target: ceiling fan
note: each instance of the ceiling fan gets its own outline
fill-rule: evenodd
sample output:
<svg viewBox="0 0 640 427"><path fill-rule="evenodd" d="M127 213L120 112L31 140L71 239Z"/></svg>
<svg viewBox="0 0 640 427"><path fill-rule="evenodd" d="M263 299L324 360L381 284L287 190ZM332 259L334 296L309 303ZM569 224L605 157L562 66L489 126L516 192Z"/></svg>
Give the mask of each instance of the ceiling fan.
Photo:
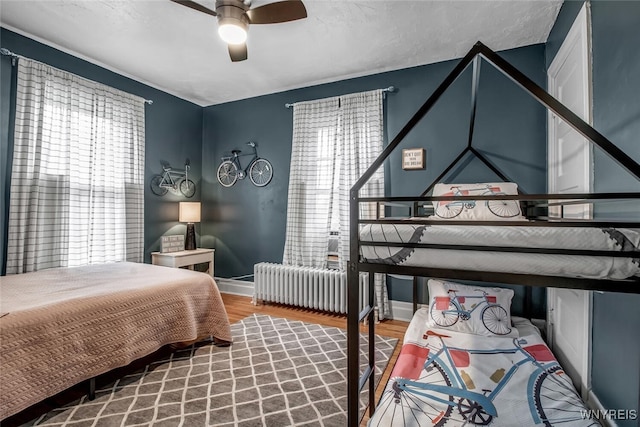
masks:
<svg viewBox="0 0 640 427"><path fill-rule="evenodd" d="M246 38L249 24L265 24L289 22L307 17L306 9L301 0L285 0L267 4L253 8L251 8L251 0L216 0L214 11L191 0L171 0L171 1L218 18L218 32L221 38L227 43L230 57L233 62L247 60L247 53Z"/></svg>

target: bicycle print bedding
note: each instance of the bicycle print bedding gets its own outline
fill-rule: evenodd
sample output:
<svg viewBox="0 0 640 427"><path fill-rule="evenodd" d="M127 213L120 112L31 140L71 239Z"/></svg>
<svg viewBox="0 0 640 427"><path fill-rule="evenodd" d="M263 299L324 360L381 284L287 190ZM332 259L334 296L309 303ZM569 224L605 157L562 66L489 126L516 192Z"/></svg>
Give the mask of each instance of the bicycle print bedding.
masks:
<svg viewBox="0 0 640 427"><path fill-rule="evenodd" d="M504 252L491 251L491 247L542 248L569 250L600 250L615 251L640 250L640 230L632 229L561 227L430 225L404 223L400 220L393 224L368 224L361 229L360 236L362 246L361 253L366 262L398 265L528 274L554 275L568 277L623 279L640 274L640 260L636 258L555 254ZM367 246L367 242L413 243L422 244L477 245L488 248L481 251L395 247L387 246Z"/></svg>
<svg viewBox="0 0 640 427"><path fill-rule="evenodd" d="M489 337L431 328L427 326L428 310L423 308L416 312L406 333L403 346L389 381L368 427L397 426L461 426L466 425L517 426L599 426L597 421L588 419L586 409L572 384L533 325L525 319L514 318L514 325L518 330L520 338Z"/></svg>

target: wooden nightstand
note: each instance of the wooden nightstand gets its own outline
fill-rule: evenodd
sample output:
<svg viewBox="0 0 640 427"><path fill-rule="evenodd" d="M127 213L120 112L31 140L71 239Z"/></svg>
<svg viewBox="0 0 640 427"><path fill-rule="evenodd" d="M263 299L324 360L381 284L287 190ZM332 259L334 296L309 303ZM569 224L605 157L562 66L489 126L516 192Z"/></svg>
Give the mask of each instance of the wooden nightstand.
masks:
<svg viewBox="0 0 640 427"><path fill-rule="evenodd" d="M177 268L186 266L193 271L195 264L208 263L208 269L207 271L213 278L214 274L214 249L207 249L200 248L193 250L188 250L176 252L163 253L159 252L151 252L152 264Z"/></svg>

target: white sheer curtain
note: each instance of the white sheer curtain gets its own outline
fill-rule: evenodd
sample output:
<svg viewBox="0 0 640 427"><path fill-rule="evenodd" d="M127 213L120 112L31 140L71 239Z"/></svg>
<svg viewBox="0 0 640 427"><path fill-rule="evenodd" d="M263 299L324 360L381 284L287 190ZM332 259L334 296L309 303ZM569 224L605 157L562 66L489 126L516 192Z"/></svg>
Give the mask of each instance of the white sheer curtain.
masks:
<svg viewBox="0 0 640 427"><path fill-rule="evenodd" d="M333 200L333 189L336 166L340 118L339 111L339 97L324 100L296 103L293 108L293 131L292 152L289 181L286 236L283 260L283 264L319 268L327 268L328 246Z"/></svg>
<svg viewBox="0 0 640 427"><path fill-rule="evenodd" d="M144 202L144 162L145 146L144 99L79 77L32 60L20 58L18 68L14 152L11 178L7 257L7 274L22 273L47 268L119 261L141 262L143 258Z"/></svg>
<svg viewBox="0 0 640 427"><path fill-rule="evenodd" d="M350 225L349 192L351 188L375 160L381 152L383 147L383 93L381 89L367 92L352 94L341 97L341 146L344 167L340 167L339 204L339 222L340 226L339 241L339 258L343 267L346 268L346 263L349 259L349 231ZM375 291L379 318L383 319L390 313L385 274L375 274ZM361 189L359 197L384 197L384 170L381 166ZM364 204L360 203L360 219L376 219L376 203Z"/></svg>
<svg viewBox="0 0 640 427"><path fill-rule="evenodd" d="M351 188L381 153L383 144L383 113L382 90L376 90L341 97L341 151L344 167L340 167L340 184L338 188L340 205L339 210L340 225L339 256L345 263L349 258L349 230L350 208L349 193ZM359 193L360 197L384 197L384 170L381 166L362 188ZM376 203L360 204L360 218L365 219L376 219Z"/></svg>
<svg viewBox="0 0 640 427"><path fill-rule="evenodd" d="M328 245L330 232L338 232L339 244L338 250L341 268L345 269L349 254L349 191L352 186L381 152L383 143L383 97L382 90L360 93L315 101L295 103L293 115L293 137L288 202L286 239L283 260L283 264L320 268L327 268ZM381 167L360 192L361 197L384 196L384 172ZM381 319L389 311L384 275L376 275L376 291ZM375 218L375 204L361 210L361 218Z"/></svg>

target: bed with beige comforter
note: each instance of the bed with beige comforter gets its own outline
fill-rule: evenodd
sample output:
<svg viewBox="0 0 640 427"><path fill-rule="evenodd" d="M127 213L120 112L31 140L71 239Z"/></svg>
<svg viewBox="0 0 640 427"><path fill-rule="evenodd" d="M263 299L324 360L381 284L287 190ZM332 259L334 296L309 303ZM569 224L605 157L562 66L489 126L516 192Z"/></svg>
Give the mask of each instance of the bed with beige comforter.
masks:
<svg viewBox="0 0 640 427"><path fill-rule="evenodd" d="M20 411L75 384L122 366L151 353L167 344L192 341L212 337L217 341L231 341L230 325L219 291L212 277L204 273L144 264L123 262L72 268L59 268L18 275L0 277L0 420Z"/></svg>

